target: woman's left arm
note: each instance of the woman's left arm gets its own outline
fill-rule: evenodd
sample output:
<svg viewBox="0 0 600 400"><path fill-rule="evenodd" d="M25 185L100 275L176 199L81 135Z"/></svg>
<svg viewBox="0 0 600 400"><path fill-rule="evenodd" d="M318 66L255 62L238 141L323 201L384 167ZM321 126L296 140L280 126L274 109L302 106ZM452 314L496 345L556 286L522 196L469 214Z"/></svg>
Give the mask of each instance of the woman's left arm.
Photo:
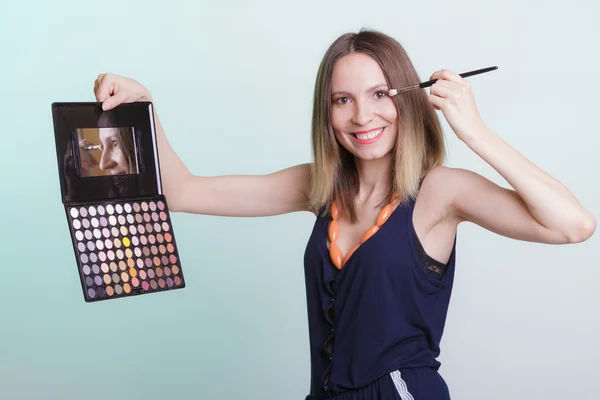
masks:
<svg viewBox="0 0 600 400"><path fill-rule="evenodd" d="M528 160L484 125L478 113L469 83L457 74L450 71L445 70L434 73L430 79L439 79L431 88L429 99L434 108L441 110L457 137L498 172L515 190L502 188L476 173L460 169L446 169L444 173L452 175L446 182L452 182L452 188L446 191L450 197L447 202L449 206L449 213L453 214L460 220L473 222L487 229L505 236L535 242L558 244L575 243L587 240L595 232L596 224L594 216L580 204L573 194L562 184Z"/></svg>

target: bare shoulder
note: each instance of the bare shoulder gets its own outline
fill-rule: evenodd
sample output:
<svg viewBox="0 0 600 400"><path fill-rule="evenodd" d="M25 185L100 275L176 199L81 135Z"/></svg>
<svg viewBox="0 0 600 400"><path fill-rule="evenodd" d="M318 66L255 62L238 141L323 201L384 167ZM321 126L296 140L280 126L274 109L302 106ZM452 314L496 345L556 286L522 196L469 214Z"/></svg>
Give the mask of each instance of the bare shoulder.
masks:
<svg viewBox="0 0 600 400"><path fill-rule="evenodd" d="M439 166L430 171L423 180L417 199L415 206L415 222L421 225L422 232L427 232L436 225L442 222L454 226L463 221L462 216L458 212L457 201L461 198L460 193L464 193L465 188L471 188L475 190L488 182L493 185L493 184L475 172L465 169L443 166ZM421 221L417 221L420 217Z"/></svg>

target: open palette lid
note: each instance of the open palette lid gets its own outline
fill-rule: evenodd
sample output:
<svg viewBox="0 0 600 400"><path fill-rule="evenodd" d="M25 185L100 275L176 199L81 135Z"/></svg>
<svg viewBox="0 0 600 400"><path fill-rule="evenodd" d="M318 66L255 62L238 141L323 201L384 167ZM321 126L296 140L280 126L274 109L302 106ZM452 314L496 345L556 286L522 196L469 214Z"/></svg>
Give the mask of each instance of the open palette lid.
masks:
<svg viewBox="0 0 600 400"><path fill-rule="evenodd" d="M162 194L152 103L148 102L138 102L122 104L109 111L103 111L100 103L92 102L74 102L66 103L54 102L52 106L58 167L63 203L76 203L121 198L133 198L144 196Z"/></svg>

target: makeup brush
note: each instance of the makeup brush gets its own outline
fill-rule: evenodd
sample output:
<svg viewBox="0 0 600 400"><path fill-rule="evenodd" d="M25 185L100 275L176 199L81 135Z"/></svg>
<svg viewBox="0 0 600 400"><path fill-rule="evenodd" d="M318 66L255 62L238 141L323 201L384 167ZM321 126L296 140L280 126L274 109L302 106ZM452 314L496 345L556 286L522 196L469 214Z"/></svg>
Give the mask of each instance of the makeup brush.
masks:
<svg viewBox="0 0 600 400"><path fill-rule="evenodd" d="M438 79L434 79L400 89L391 89L387 92L389 96L394 96L398 94L407 92L421 88L431 87ZM498 69L497 65L485 68L471 71L459 74L460 76L464 78L476 75L486 73Z"/></svg>

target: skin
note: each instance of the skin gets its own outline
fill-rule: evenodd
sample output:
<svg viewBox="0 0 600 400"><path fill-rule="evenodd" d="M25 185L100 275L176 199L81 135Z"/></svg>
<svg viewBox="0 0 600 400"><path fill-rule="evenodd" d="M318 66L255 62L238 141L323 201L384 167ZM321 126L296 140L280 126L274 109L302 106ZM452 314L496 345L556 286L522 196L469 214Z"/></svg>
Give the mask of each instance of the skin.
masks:
<svg viewBox="0 0 600 400"><path fill-rule="evenodd" d="M99 166L102 170L106 171L112 175L119 175L127 173L127 161L119 145L117 129L111 128L99 128L99 136L102 146L102 155Z"/></svg>
<svg viewBox="0 0 600 400"><path fill-rule="evenodd" d="M447 263L458 225L463 222L471 222L500 235L519 240L552 244L578 243L587 240L595 231L596 221L589 211L583 207L566 187L533 164L486 127L479 115L469 83L452 71L442 70L434 73L429 79L439 79L430 89L429 103L442 114L458 138L499 173L514 189L503 188L474 172L457 168L439 167L430 172L424 180L417 198L413 215L415 230L428 254L439 261ZM390 152L396 140L397 117L390 98L382 95L374 86L385 82L382 71L374 60L362 54L350 54L339 59L334 67L332 78L332 123L337 141L355 156L360 179L360 189L355 201L359 222L353 225L342 215L339 224L338 244L344 254L360 241L363 233L373 225L379 210L376 206L383 198L393 160ZM267 216L306 210L309 189L310 165L298 165L266 175L232 175L216 177L202 177L191 174L169 144L155 109L155 118L164 190L172 211L225 216ZM150 92L134 79L103 73L95 81L94 94L106 111L122 103L137 101L153 101ZM359 144L351 134L380 127L385 127L382 137L372 144ZM384 92L390 88L382 86Z"/></svg>
<svg viewBox="0 0 600 400"><path fill-rule="evenodd" d="M110 175L119 175L127 173L127 161L119 145L117 129L112 128L99 128L99 138L101 146L101 157L99 163L96 159L90 152L84 151L82 153L82 169L87 171L96 166ZM79 142L81 147L93 144L86 140L83 140Z"/></svg>

